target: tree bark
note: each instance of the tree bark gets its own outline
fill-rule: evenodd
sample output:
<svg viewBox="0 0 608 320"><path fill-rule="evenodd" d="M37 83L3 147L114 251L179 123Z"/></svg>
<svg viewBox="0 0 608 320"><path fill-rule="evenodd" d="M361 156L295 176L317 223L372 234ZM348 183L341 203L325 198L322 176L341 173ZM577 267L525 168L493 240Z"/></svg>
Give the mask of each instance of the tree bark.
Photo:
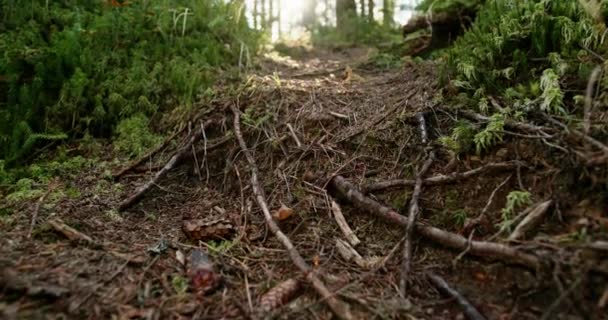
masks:
<svg viewBox="0 0 608 320"><path fill-rule="evenodd" d="M336 0L336 16L337 28L341 31L346 31L341 29L348 28L349 20L356 16L356 5L355 0Z"/></svg>
<svg viewBox="0 0 608 320"><path fill-rule="evenodd" d="M317 1L315 0L310 0L306 2L303 15L303 25L309 30L313 28L316 23L316 13Z"/></svg>
<svg viewBox="0 0 608 320"><path fill-rule="evenodd" d="M374 22L374 15L375 5L374 1L376 0L368 0L368 11L367 16L369 24L370 23Z"/></svg>
<svg viewBox="0 0 608 320"><path fill-rule="evenodd" d="M394 24L394 18L395 4L394 0L383 0L383 22L385 26L393 26Z"/></svg>

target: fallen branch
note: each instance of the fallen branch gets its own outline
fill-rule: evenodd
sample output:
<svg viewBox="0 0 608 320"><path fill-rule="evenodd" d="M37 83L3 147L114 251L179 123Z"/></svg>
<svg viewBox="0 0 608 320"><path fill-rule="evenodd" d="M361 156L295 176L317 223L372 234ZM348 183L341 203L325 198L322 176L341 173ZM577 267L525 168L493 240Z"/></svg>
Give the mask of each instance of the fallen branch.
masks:
<svg viewBox="0 0 608 320"><path fill-rule="evenodd" d="M498 190L500 189L511 179L512 175L510 175L501 183L494 189L490 195L486 204L479 215L475 218L466 222L463 228L465 234L470 231L487 218L486 215L489 209Z"/></svg>
<svg viewBox="0 0 608 320"><path fill-rule="evenodd" d="M511 234L507 240L513 241L518 239L522 237L530 230L534 228L539 225L548 209L552 205L553 201L549 200L535 206L533 210L527 214L525 218L519 223L515 229Z"/></svg>
<svg viewBox="0 0 608 320"><path fill-rule="evenodd" d="M31 238L32 233L35 226L38 214L41 206L52 191L57 187L59 183L57 179L55 179L49 183L47 190L37 201L33 212L29 230L28 231L27 238Z"/></svg>
<svg viewBox="0 0 608 320"><path fill-rule="evenodd" d="M518 161L505 161L507 162L491 163L478 168L463 172L459 172L446 175L438 175L422 180L422 185L426 186L430 185L447 184L451 183L485 173L501 170L505 170L517 168L522 163ZM366 193L388 189L398 188L396 187L415 186L417 180L397 179L395 180L388 180L370 184L365 187Z"/></svg>
<svg viewBox="0 0 608 320"><path fill-rule="evenodd" d="M361 242L349 226L346 221L340 207L336 202L332 200L331 203L331 210L336 221L340 229L348 241L352 246L356 246Z"/></svg>
<svg viewBox="0 0 608 320"><path fill-rule="evenodd" d="M288 252L291 259L298 269L302 272L313 287L321 296L336 316L342 319L354 319L348 306L339 300L332 294L318 277L315 272L305 261L293 245L290 239L281 231L279 227L273 219L267 204L265 196L258 180L258 170L255 160L250 152L242 135L240 127L240 113L235 106L231 106L234 116L234 127L235 135L250 167L251 177L251 185L257 202L264 215L265 220L268 227L275 236L282 244Z"/></svg>
<svg viewBox="0 0 608 320"><path fill-rule="evenodd" d="M71 227L58 218L48 220L48 224L56 231L62 234L71 241L80 241L89 244L95 244L95 242L92 238L87 235L82 233Z"/></svg>
<svg viewBox="0 0 608 320"><path fill-rule="evenodd" d="M473 320L485 320L486 318L465 298L457 291L449 286L449 284L441 277L430 272L427 276L431 283L437 288L439 292L456 300L463 310L464 313L468 319Z"/></svg>
<svg viewBox="0 0 608 320"><path fill-rule="evenodd" d="M542 126L539 126L527 123L515 121L507 119L505 122L505 127L507 128L514 129L526 132L537 133L545 137L546 138L550 137L549 133L556 131L551 128ZM491 120L489 117L481 115L471 111L465 110L459 110L459 114L465 118L475 121L484 122L488 122Z"/></svg>
<svg viewBox="0 0 608 320"><path fill-rule="evenodd" d="M133 161L127 166L122 169L113 175L113 178L115 181L118 180L128 172L132 171L143 164L147 160L152 158L158 153L166 148L169 144L173 140L186 129L186 125L185 127L176 132L166 139L158 146L143 156Z"/></svg>
<svg viewBox="0 0 608 320"><path fill-rule="evenodd" d="M407 286L407 282L411 268L412 254L412 240L414 232L414 228L420 210L419 205L419 198L422 192L422 183L424 174L427 172L434 160L435 155L433 150L431 151L427 159L418 171L416 175L415 185L408 213L408 222L405 229L405 240L403 250L403 257L401 269L400 286L400 290L404 297L406 296ZM422 140L424 144L428 144L428 134L423 113L419 113L415 116L419 121Z"/></svg>
<svg viewBox="0 0 608 320"><path fill-rule="evenodd" d="M119 211L123 211L131 207L143 198L143 197L152 187L158 183L158 181L179 164L182 160L188 156L194 144L204 137L204 132L197 130L192 133L188 142L175 153L168 162L164 165L162 169L155 174L148 182L137 188L133 194L122 202L119 206ZM220 146L228 141L231 138L226 136L225 137L219 138L217 142L207 148L207 151Z"/></svg>
<svg viewBox="0 0 608 320"><path fill-rule="evenodd" d="M454 233L449 232L418 222L415 227L417 232L424 237L444 246L462 251L466 249L470 245L469 253L478 256L489 257L506 262L518 264L535 270L541 267L541 261L538 256L522 252L510 246L497 243L481 241L473 241L469 242L467 238ZM332 189L333 193L348 201L359 208L382 218L394 224L407 227L408 219L391 208L363 195L357 188L341 176L335 176L330 181L329 187Z"/></svg>

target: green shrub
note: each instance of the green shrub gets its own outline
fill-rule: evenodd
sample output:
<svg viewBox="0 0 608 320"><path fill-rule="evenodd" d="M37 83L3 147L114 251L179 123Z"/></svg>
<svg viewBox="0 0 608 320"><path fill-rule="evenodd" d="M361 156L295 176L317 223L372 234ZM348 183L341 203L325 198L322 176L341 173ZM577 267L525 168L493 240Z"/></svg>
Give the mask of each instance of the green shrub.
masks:
<svg viewBox="0 0 608 320"><path fill-rule="evenodd" d="M160 143L162 141L162 137L151 132L148 125L149 121L145 115L141 114L137 114L129 118L121 120L116 127L116 132L117 136L114 142L114 148L118 151L130 157L138 157L144 154L149 149Z"/></svg>
<svg viewBox="0 0 608 320"><path fill-rule="evenodd" d="M502 126L507 119L524 119L536 111L577 117L582 117L582 109L575 103L581 99L570 92L583 92L586 81L595 64L592 51L602 55L607 51L604 42L606 28L599 10L590 10L586 5L598 2L592 1L566 0L562 1L536 0L520 1L508 0L488 0L481 7L473 24L442 57L445 62L444 81L449 81L451 86L467 96L466 106L493 117L484 130L476 134L474 140L478 152L491 147L502 139ZM606 7L607 1L602 1L602 8ZM448 137L443 139L449 144Z"/></svg>
<svg viewBox="0 0 608 320"><path fill-rule="evenodd" d="M110 137L118 121L140 113L149 116L159 111L177 108L187 108L214 80L215 70L238 65L240 49L244 48L253 53L257 51L258 34L248 28L243 15L241 2L179 0L173 1L130 1L127 5L113 7L110 1L94 0L22 1L0 0L0 159L5 159L7 166L14 165L32 150L44 145L50 140L65 139L68 131L73 138L88 132L94 136Z"/></svg>

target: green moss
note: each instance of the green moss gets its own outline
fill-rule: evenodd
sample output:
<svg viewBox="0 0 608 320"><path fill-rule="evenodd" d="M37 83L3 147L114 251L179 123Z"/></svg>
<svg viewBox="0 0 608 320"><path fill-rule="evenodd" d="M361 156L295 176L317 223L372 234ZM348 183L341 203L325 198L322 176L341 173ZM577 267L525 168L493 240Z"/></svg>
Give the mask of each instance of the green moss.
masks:
<svg viewBox="0 0 608 320"><path fill-rule="evenodd" d="M120 121L116 129L116 137L114 140L114 146L115 150L132 158L141 156L148 150L162 142L162 137L153 133L149 128L149 120L144 114L137 114L129 118Z"/></svg>

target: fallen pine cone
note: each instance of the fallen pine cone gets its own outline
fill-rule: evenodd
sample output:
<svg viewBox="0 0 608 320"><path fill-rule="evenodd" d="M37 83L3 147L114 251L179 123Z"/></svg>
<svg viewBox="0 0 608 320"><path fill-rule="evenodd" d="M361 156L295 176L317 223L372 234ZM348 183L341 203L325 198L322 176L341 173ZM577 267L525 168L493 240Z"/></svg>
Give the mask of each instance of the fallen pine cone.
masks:
<svg viewBox="0 0 608 320"><path fill-rule="evenodd" d="M261 310L264 312L269 312L288 303L293 299L297 297L301 287L300 281L293 279L289 279L280 283L272 288L261 297L259 305Z"/></svg>

